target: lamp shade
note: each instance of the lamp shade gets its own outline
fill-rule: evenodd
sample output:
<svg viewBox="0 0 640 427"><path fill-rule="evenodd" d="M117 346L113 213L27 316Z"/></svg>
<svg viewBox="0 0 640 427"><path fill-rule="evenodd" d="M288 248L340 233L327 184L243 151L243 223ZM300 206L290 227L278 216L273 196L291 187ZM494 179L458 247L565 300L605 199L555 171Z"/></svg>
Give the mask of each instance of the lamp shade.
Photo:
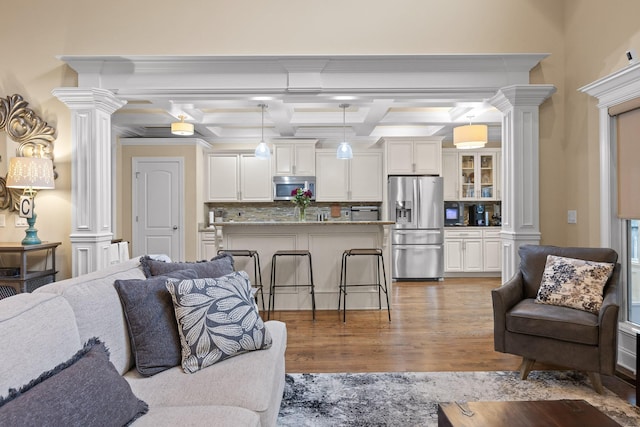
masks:
<svg viewBox="0 0 640 427"><path fill-rule="evenodd" d="M353 153L351 145L347 142L345 141L341 143L340 143L337 149L337 158L340 159L352 159L353 157Z"/></svg>
<svg viewBox="0 0 640 427"><path fill-rule="evenodd" d="M6 186L10 188L51 189L55 188L54 181L53 163L51 159L36 157L14 157L10 159Z"/></svg>
<svg viewBox="0 0 640 427"><path fill-rule="evenodd" d="M175 122L171 123L171 133L175 135L184 136L190 136L194 134L194 126L192 123L188 123L184 122L185 116L179 115L180 122Z"/></svg>
<svg viewBox="0 0 640 427"><path fill-rule="evenodd" d="M465 125L453 129L453 137L454 145L459 149L468 149L481 148L486 145L488 138L488 131L486 125Z"/></svg>

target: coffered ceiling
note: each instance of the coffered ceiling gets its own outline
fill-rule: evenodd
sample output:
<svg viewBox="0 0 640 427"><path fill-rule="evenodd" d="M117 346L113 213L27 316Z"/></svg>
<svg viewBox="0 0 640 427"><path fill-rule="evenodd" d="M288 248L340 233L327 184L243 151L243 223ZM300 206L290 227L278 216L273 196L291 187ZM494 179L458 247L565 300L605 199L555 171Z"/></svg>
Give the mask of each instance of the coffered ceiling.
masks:
<svg viewBox="0 0 640 427"><path fill-rule="evenodd" d="M489 125L489 141L500 143L502 114L489 104L489 100L500 88L515 84L528 84L530 71L546 54L505 54L497 55L352 56L204 57L173 57L69 56L60 58L78 73L78 86L108 89L127 104L112 115L113 132L123 137L171 138L170 125L182 115L195 126L195 137L216 144L249 144L259 142L261 135L261 104L267 104L264 119L264 136L267 141L275 139L317 139L320 145L332 146L342 141L343 136L356 147L373 144L385 137L441 137L445 143L452 141L452 128L471 122ZM348 104L343 127L343 111L339 104Z"/></svg>

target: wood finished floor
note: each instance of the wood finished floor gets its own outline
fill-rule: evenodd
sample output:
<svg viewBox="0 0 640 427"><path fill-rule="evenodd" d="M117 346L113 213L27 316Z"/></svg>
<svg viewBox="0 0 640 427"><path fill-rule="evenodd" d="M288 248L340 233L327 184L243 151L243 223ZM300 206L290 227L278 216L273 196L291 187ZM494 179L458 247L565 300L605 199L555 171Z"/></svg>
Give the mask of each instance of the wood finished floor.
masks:
<svg viewBox="0 0 640 427"><path fill-rule="evenodd" d="M345 324L337 310L316 311L316 322L312 321L311 311L281 311L273 313L270 318L286 322L288 331L288 341L286 355L286 371L290 373L392 372L477 371L518 370L521 358L493 351L493 315L490 291L500 285L500 278L448 278L443 281L411 282L395 282L390 296L392 321L388 321L386 310L348 310ZM603 377L603 385L635 405L635 389L616 377ZM549 367L536 366L542 369Z"/></svg>

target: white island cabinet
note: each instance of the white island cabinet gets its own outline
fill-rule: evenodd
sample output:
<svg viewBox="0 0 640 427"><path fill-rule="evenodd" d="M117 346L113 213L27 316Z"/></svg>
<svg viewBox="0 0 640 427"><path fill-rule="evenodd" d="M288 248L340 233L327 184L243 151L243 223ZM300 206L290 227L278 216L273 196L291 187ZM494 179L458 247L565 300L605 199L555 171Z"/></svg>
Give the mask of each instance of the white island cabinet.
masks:
<svg viewBox="0 0 640 427"><path fill-rule="evenodd" d="M312 257L317 310L336 310L337 306L342 254L344 250L354 248L382 248L385 259L385 267L387 275L387 286L391 289L390 259L388 245L388 226L393 223L387 221L355 222L335 221L317 222L313 221L303 222L274 221L276 222L228 222L216 223L214 233L209 228L201 230L202 237L215 235L218 249L249 249L258 251L261 263L261 271L266 301L270 283L272 255L276 250L310 250ZM311 302L308 284L308 266L306 257L281 257L277 263L277 283L302 286L277 289L276 299L276 310L311 310ZM375 283L375 258L362 256L350 258L348 269L348 282L353 283ZM378 292L376 287L362 286L349 292L348 301L348 309L378 309ZM246 270L253 281L253 265L248 258L238 257L234 262L236 270Z"/></svg>

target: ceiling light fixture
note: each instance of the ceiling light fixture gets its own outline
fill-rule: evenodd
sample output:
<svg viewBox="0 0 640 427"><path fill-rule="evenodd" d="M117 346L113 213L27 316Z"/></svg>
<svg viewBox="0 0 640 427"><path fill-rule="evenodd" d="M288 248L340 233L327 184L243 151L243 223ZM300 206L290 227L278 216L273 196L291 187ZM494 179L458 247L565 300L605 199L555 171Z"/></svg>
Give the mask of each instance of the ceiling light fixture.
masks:
<svg viewBox="0 0 640 427"><path fill-rule="evenodd" d="M268 146L264 140L264 111L267 106L266 104L260 104L257 106L261 107L262 112L261 135L261 140L255 150L255 157L262 159L269 159L271 154Z"/></svg>
<svg viewBox="0 0 640 427"><path fill-rule="evenodd" d="M352 149L351 145L347 142L346 137L346 108L349 107L349 104L340 104L339 107L343 109L343 141L339 145L337 151L337 159L352 159L353 155Z"/></svg>
<svg viewBox="0 0 640 427"><path fill-rule="evenodd" d="M171 123L171 132L173 135L186 136L190 136L194 134L194 124L184 122L186 116L182 115L179 115L180 122L175 122Z"/></svg>
<svg viewBox="0 0 640 427"><path fill-rule="evenodd" d="M474 116L468 116L470 122L469 125L460 126L453 129L453 142L457 149L470 149L483 148L486 144L488 140L488 129L486 125L471 125L471 118Z"/></svg>

